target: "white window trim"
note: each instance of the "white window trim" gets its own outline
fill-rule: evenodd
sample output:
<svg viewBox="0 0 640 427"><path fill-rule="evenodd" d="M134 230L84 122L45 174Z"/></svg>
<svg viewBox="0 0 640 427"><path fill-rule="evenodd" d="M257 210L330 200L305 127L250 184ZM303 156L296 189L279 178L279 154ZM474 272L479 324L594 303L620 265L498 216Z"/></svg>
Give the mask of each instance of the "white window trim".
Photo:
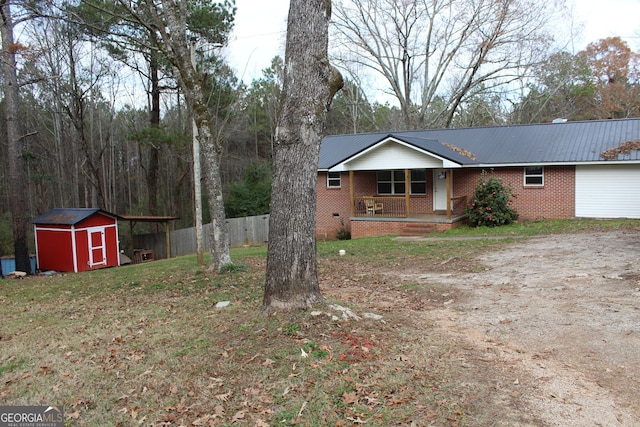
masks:
<svg viewBox="0 0 640 427"><path fill-rule="evenodd" d="M540 174L527 174L527 169L534 168L539 168L535 166L531 166L533 167L526 167L524 168L523 179L523 183L525 187L543 187L545 182L544 175L544 167L538 167L542 170ZM527 178L534 178L536 177L541 177L542 179L540 184L533 184L527 183Z"/></svg>
<svg viewBox="0 0 640 427"><path fill-rule="evenodd" d="M335 188L333 189L341 188L341 181L342 181L340 172L327 172L327 188ZM331 180L332 181L338 181L338 185L330 185ZM336 174L339 176L331 178L330 177L331 173L332 174Z"/></svg>

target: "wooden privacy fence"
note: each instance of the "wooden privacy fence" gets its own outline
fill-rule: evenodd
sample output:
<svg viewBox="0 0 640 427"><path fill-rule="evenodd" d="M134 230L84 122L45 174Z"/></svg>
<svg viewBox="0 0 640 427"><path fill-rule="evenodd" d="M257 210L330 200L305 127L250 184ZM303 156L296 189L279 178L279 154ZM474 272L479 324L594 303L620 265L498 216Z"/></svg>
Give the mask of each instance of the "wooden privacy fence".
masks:
<svg viewBox="0 0 640 427"><path fill-rule="evenodd" d="M229 232L230 244L233 247L245 245L259 245L266 244L268 240L269 222L269 215L256 216L240 218L232 218L226 220ZM196 236L195 227L170 231L171 253L172 257L177 256L189 255L196 253ZM135 249L139 249L152 250L155 259L166 258L166 246L164 233L156 233L152 234L134 235ZM205 252L209 251L211 239L211 224L207 224L203 226L203 248Z"/></svg>

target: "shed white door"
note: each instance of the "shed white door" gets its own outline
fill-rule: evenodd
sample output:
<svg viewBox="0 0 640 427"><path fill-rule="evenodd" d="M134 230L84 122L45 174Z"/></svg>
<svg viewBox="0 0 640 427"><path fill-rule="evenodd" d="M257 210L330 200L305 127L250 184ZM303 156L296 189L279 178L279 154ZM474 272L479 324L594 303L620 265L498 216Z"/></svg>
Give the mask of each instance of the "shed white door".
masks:
<svg viewBox="0 0 640 427"><path fill-rule="evenodd" d="M106 265L107 262L106 257L106 247L105 230L102 226L98 228L92 228L88 229L88 233L89 262L90 267L101 265Z"/></svg>
<svg viewBox="0 0 640 427"><path fill-rule="evenodd" d="M576 167L575 185L575 217L606 218L640 218L640 165L587 165Z"/></svg>

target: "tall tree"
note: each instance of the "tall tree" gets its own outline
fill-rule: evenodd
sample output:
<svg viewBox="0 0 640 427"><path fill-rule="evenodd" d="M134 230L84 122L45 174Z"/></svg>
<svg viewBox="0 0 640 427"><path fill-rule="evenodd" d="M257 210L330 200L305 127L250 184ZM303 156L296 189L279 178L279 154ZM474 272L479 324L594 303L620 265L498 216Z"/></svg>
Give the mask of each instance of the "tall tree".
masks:
<svg viewBox="0 0 640 427"><path fill-rule="evenodd" d="M193 66L189 48L189 38L194 37L201 37L217 43L225 43L232 27L235 10L233 0L227 0L217 3L204 0L141 0L135 3L122 0L117 0L114 8L106 7L100 2L87 1L86 3L103 13L108 13L115 17L119 24L111 28L110 33L134 43L141 43L130 30L132 26L144 29L154 36L149 39L148 48L158 50L173 69L186 102L193 116L197 129L197 134L205 161L206 177L205 181L209 195L209 206L212 225L211 230L211 270L219 270L226 265L231 263L223 202L223 188L220 174L222 149L215 125L216 122L210 111L206 94L206 83L207 77L203 70Z"/></svg>
<svg viewBox="0 0 640 427"><path fill-rule="evenodd" d="M4 80L5 112L8 151L9 177L10 189L9 194L13 225L14 251L16 266L16 270L32 274L29 257L27 234L27 223L25 199L25 176L23 158L23 143L25 135L22 134L19 115L19 90L16 63L16 53L25 47L14 41L14 20L12 16L11 2L7 0L0 0L0 35L2 39L2 65Z"/></svg>
<svg viewBox="0 0 640 427"><path fill-rule="evenodd" d="M68 9L76 18L77 27L92 40L100 40L109 54L123 63L138 74L147 88L149 115L148 127L134 133L133 140L138 142L142 157L147 161L141 164L145 171L147 210L150 215L159 215L160 152L163 145L171 139L161 124L161 94L167 88L162 86L163 79L173 81L165 69L167 65L157 48L158 40L154 31L118 18L117 12L120 8L117 0L102 3L101 10L90 2L80 2L76 7ZM126 26L127 36L123 38L121 32ZM174 89L176 84L170 83L170 89Z"/></svg>
<svg viewBox="0 0 640 427"><path fill-rule="evenodd" d="M323 301L317 277L315 223L317 166L321 140L324 134L327 111L336 92L342 87L343 81L339 71L330 65L328 58L328 27L331 14L331 0L291 0L289 9L285 56L284 84L273 158L273 177L266 278L263 305L264 311L304 309Z"/></svg>
<svg viewBox="0 0 640 427"><path fill-rule="evenodd" d="M248 123L248 129L251 133L256 158L270 158L272 152L280 100L282 87L283 69L284 65L282 60L278 55L272 59L271 67L262 70L262 77L253 81L250 86L246 98L246 111Z"/></svg>
<svg viewBox="0 0 640 427"><path fill-rule="evenodd" d="M640 115L640 55L631 51L627 44L617 37L598 40L589 44L585 50L573 55L567 52L561 52L550 56L548 60L535 67L535 79L526 86L524 94L516 105L512 115L513 121L520 123L549 121L555 118L565 118L571 120L586 120L633 117Z"/></svg>
<svg viewBox="0 0 640 427"><path fill-rule="evenodd" d="M81 150L75 147L73 142L76 138L70 132L71 124L67 113L71 95L71 89L69 68L70 48L66 25L60 20L49 19L28 22L22 29L30 41L30 48L38 55L31 55L21 68L21 76L36 83L24 87L22 92L24 120L38 132L32 139L31 161L29 167L31 173L37 173L36 177L30 177L37 187L41 187L39 194L30 196L36 213L41 213L55 206L81 206L80 201L83 185L87 180L81 179L79 161ZM48 197L43 193L47 192L46 186L50 186Z"/></svg>
<svg viewBox="0 0 640 427"><path fill-rule="evenodd" d="M496 94L492 96L483 92L469 99L459 107L459 111L456 115L452 123L452 127L458 127L497 126L505 123L501 103L501 97Z"/></svg>
<svg viewBox="0 0 640 427"><path fill-rule="evenodd" d="M105 156L108 152L106 144L102 144L94 132L95 124L92 119L99 103L101 96L97 88L100 80L109 73L109 67L92 58L90 62L90 66L85 68L78 57L82 55L78 42L73 31L66 32L67 40L67 52L69 64L69 101L64 107L66 112L72 123L75 131L74 138L76 145L84 157L83 177L90 185L90 195L85 202L88 206L109 209L107 198L106 179L105 175L107 172L104 167ZM90 56L95 52L90 49Z"/></svg>
<svg viewBox="0 0 640 427"><path fill-rule="evenodd" d="M529 65L538 62L549 40L547 25L558 2L539 2L532 0L340 0L336 7L335 29L342 41L338 46L346 64L354 62L380 76L386 81L388 92L399 102L404 127L411 129L438 126L450 127L458 111L464 103L478 95L490 93L522 77ZM440 97L443 101L437 110L431 110Z"/></svg>
<svg viewBox="0 0 640 427"><path fill-rule="evenodd" d="M377 128L373 110L364 92L356 82L345 78L344 86L342 90L337 94L332 104L332 108L327 117L327 133L332 134L358 133L370 131L383 130Z"/></svg>
<svg viewBox="0 0 640 427"><path fill-rule="evenodd" d="M587 111L589 105L596 92L596 88L591 71L583 57L579 55L573 55L567 52L560 52L552 55L533 69L535 77L522 88L522 94L515 104L511 116L511 123L525 123L548 122L559 117L573 120L589 119L590 115Z"/></svg>
<svg viewBox="0 0 640 427"><path fill-rule="evenodd" d="M633 52L625 42L618 37L609 37L590 44L579 55L584 57L594 76L594 82L598 89L598 96L593 98L593 118L602 119L637 117L640 113L640 55Z"/></svg>

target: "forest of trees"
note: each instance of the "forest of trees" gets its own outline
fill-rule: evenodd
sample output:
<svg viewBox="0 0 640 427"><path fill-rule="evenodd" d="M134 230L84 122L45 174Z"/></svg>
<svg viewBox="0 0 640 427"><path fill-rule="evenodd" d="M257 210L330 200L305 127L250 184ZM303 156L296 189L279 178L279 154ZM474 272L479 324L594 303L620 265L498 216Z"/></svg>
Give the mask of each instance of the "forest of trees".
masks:
<svg viewBox="0 0 640 427"><path fill-rule="evenodd" d="M170 1L185 18L185 31L177 46L154 40L153 28L124 15L139 13L146 1L130 2L99 0L83 2L11 2L17 37L6 49L15 54L19 93L20 146L25 180L19 187L10 185L10 158L5 107L2 111L0 157L0 256L14 252L11 230L12 193L24 196L26 221L54 207L98 207L117 214L178 215L177 229L194 225L192 131L199 100L189 100L191 77L213 121L209 126L224 196L227 217L266 213L269 208L269 186L284 68L283 60L277 56L259 79L243 83L223 60L220 44L224 45L233 26L234 2L213 3L202 0ZM331 58L345 77L344 87L335 97L327 119L326 134L446 127L460 127L547 122L559 117L570 120L608 119L640 116L640 56L619 38L598 39L576 54L554 47L550 24L543 19L554 11L537 9L533 17L526 0L467 2L484 6L475 11L451 0L395 2L391 0L345 1L335 2L329 42ZM385 103L373 98L363 76L378 72L387 84ZM183 55L189 60L189 40L195 40L196 76L171 55ZM212 218L205 190L204 222ZM365 26L365 22L387 24L388 28ZM140 10L128 10L121 5L139 5ZM1 77L3 88L7 83L6 74ZM375 50L386 45L388 51Z"/></svg>

